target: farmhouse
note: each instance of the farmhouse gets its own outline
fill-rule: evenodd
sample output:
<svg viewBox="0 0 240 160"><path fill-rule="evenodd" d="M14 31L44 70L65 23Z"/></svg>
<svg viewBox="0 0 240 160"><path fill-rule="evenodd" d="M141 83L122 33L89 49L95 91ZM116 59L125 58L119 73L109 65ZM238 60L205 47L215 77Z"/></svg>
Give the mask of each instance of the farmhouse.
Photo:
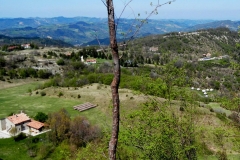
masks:
<svg viewBox="0 0 240 160"><path fill-rule="evenodd" d="M151 47L150 46L149 51L154 52L158 51L158 47Z"/></svg>
<svg viewBox="0 0 240 160"><path fill-rule="evenodd" d="M23 132L30 131L36 133L40 133L44 128L44 124L42 123L29 118L25 113L22 112L18 114L13 114L13 115L6 118L0 120L0 131L4 131L8 133L10 133L11 129L15 127L16 129L16 134L20 134L18 133Z"/></svg>
<svg viewBox="0 0 240 160"><path fill-rule="evenodd" d="M97 60L95 59L87 59L86 62L86 64L96 64Z"/></svg>
<svg viewBox="0 0 240 160"><path fill-rule="evenodd" d="M21 47L23 47L25 49L30 49L31 47L31 45L29 44L22 44Z"/></svg>

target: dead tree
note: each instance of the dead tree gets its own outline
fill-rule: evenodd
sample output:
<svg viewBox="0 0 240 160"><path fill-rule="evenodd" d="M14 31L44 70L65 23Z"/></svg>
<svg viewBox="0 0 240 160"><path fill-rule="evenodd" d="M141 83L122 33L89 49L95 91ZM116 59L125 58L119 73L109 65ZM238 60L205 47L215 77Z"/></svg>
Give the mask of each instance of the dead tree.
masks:
<svg viewBox="0 0 240 160"><path fill-rule="evenodd" d="M116 159L116 152L118 140L119 124L120 111L119 110L120 103L119 99L119 95L118 91L120 80L120 75L121 71L120 70L120 63L119 58L118 47L116 37L116 28L115 24L114 11L113 0L106 0L107 9L108 15L108 24L109 28L110 44L112 53L113 61L113 70L114 76L113 80L111 84L112 97L113 107L113 114L112 131L111 138L109 144L109 159L114 160Z"/></svg>
<svg viewBox="0 0 240 160"><path fill-rule="evenodd" d="M118 48L116 33L117 27L116 29L115 16L114 9L113 0L106 0L106 3L104 3L107 9L108 17L109 36L110 38L110 45L112 53L113 61L113 72L114 76L113 80L111 84L112 97L113 107L113 114L112 129L111 138L109 144L109 159L112 160L116 160L116 154L118 139L119 127L120 113L119 109L120 105L119 94L118 92L121 74L120 64ZM157 8L161 7L161 6L166 4L170 4L176 0L172 0L167 2L163 4L160 4L158 0L158 4L157 4L152 12L148 15L146 19L142 21L138 27L138 28L131 37L130 39L136 35L147 19L153 14L157 14ZM123 12L132 0L130 0L125 6L121 14L121 16Z"/></svg>

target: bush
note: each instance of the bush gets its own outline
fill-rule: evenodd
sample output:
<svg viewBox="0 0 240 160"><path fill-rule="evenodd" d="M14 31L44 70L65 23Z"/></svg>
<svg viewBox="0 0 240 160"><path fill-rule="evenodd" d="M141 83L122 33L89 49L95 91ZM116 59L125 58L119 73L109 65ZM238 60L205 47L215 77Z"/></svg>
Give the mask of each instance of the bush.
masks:
<svg viewBox="0 0 240 160"><path fill-rule="evenodd" d="M184 107L182 106L180 106L179 110L181 111L185 111Z"/></svg>
<svg viewBox="0 0 240 160"><path fill-rule="evenodd" d="M225 150L223 151L218 151L217 154L218 160L228 160L227 155Z"/></svg>
<svg viewBox="0 0 240 160"><path fill-rule="evenodd" d="M42 112L38 112L34 118L36 120L44 123L44 121L45 123L48 118L48 115Z"/></svg>
<svg viewBox="0 0 240 160"><path fill-rule="evenodd" d="M45 96L46 94L47 93L43 91L39 94L42 96Z"/></svg>
<svg viewBox="0 0 240 160"><path fill-rule="evenodd" d="M63 95L63 93L61 92L59 92L58 97L64 96Z"/></svg>
<svg viewBox="0 0 240 160"><path fill-rule="evenodd" d="M81 98L81 95L78 94L78 98Z"/></svg>
<svg viewBox="0 0 240 160"><path fill-rule="evenodd" d="M214 112L213 108L210 108L210 112Z"/></svg>
<svg viewBox="0 0 240 160"><path fill-rule="evenodd" d="M227 120L226 115L226 113L216 113L216 115L220 120L225 121Z"/></svg>
<svg viewBox="0 0 240 160"><path fill-rule="evenodd" d="M230 119L239 124L240 124L240 117L237 112L233 112L227 117Z"/></svg>
<svg viewBox="0 0 240 160"><path fill-rule="evenodd" d="M59 65L64 65L65 63L63 59L59 59L56 63Z"/></svg>
<svg viewBox="0 0 240 160"><path fill-rule="evenodd" d="M14 139L16 142L24 139L27 137L26 134L25 134L21 132L21 133L14 137Z"/></svg>

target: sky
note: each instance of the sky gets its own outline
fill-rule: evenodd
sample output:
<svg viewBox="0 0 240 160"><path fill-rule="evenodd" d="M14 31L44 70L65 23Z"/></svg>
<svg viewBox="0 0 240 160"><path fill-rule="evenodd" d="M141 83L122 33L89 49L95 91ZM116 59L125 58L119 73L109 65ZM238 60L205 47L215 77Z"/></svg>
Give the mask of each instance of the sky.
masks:
<svg viewBox="0 0 240 160"><path fill-rule="evenodd" d="M107 11L105 6L101 0L0 0L0 18L16 18L23 17L21 18L36 17L46 18L62 16L67 17L74 17L81 16L88 17L107 18ZM170 4L164 5L158 8L158 14L150 16L153 19L198 19L221 20L240 20L240 0L177 0ZM121 17L124 18L133 18L140 14L140 18L146 18L151 11L155 9L154 5L158 4L162 4L169 1L167 0L133 0L125 9ZM114 2L116 17L119 17L125 5L130 0L113 0ZM152 6L149 4L152 2Z"/></svg>

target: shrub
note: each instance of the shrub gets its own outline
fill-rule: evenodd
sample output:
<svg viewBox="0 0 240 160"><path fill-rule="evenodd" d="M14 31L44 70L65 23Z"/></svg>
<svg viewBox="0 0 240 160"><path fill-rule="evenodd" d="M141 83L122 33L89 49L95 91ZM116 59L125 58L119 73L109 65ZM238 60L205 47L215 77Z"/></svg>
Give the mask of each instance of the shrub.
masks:
<svg viewBox="0 0 240 160"><path fill-rule="evenodd" d="M58 97L64 96L63 95L63 93L61 92L59 92Z"/></svg>
<svg viewBox="0 0 240 160"><path fill-rule="evenodd" d="M65 63L63 59L59 59L56 63L59 65L64 65Z"/></svg>
<svg viewBox="0 0 240 160"><path fill-rule="evenodd" d="M210 112L214 112L213 108L210 108Z"/></svg>
<svg viewBox="0 0 240 160"><path fill-rule="evenodd" d="M181 111L185 111L185 108L182 106L180 106L179 110Z"/></svg>
<svg viewBox="0 0 240 160"><path fill-rule="evenodd" d="M82 95L78 94L78 98L81 98L81 96Z"/></svg>
<svg viewBox="0 0 240 160"><path fill-rule="evenodd" d="M43 91L41 92L40 93L41 96L45 96L46 94L47 93Z"/></svg>
<svg viewBox="0 0 240 160"><path fill-rule="evenodd" d="M216 115L220 120L225 121L227 120L226 115L226 113L216 113Z"/></svg>
<svg viewBox="0 0 240 160"><path fill-rule="evenodd" d="M38 143L39 141L39 137L33 137L32 139L32 143Z"/></svg>
<svg viewBox="0 0 240 160"><path fill-rule="evenodd" d="M218 160L228 160L226 152L226 150L222 151L218 151L217 154Z"/></svg>
<svg viewBox="0 0 240 160"><path fill-rule="evenodd" d="M19 141L25 139L27 137L26 134L25 134L21 132L21 133L14 137L15 142L16 141Z"/></svg>
<svg viewBox="0 0 240 160"><path fill-rule="evenodd" d="M240 117L237 112L233 112L227 117L230 119L239 124L240 124Z"/></svg>
<svg viewBox="0 0 240 160"><path fill-rule="evenodd" d="M48 115L42 112L38 112L34 118L36 120L44 123L44 121L45 123L48 118Z"/></svg>

